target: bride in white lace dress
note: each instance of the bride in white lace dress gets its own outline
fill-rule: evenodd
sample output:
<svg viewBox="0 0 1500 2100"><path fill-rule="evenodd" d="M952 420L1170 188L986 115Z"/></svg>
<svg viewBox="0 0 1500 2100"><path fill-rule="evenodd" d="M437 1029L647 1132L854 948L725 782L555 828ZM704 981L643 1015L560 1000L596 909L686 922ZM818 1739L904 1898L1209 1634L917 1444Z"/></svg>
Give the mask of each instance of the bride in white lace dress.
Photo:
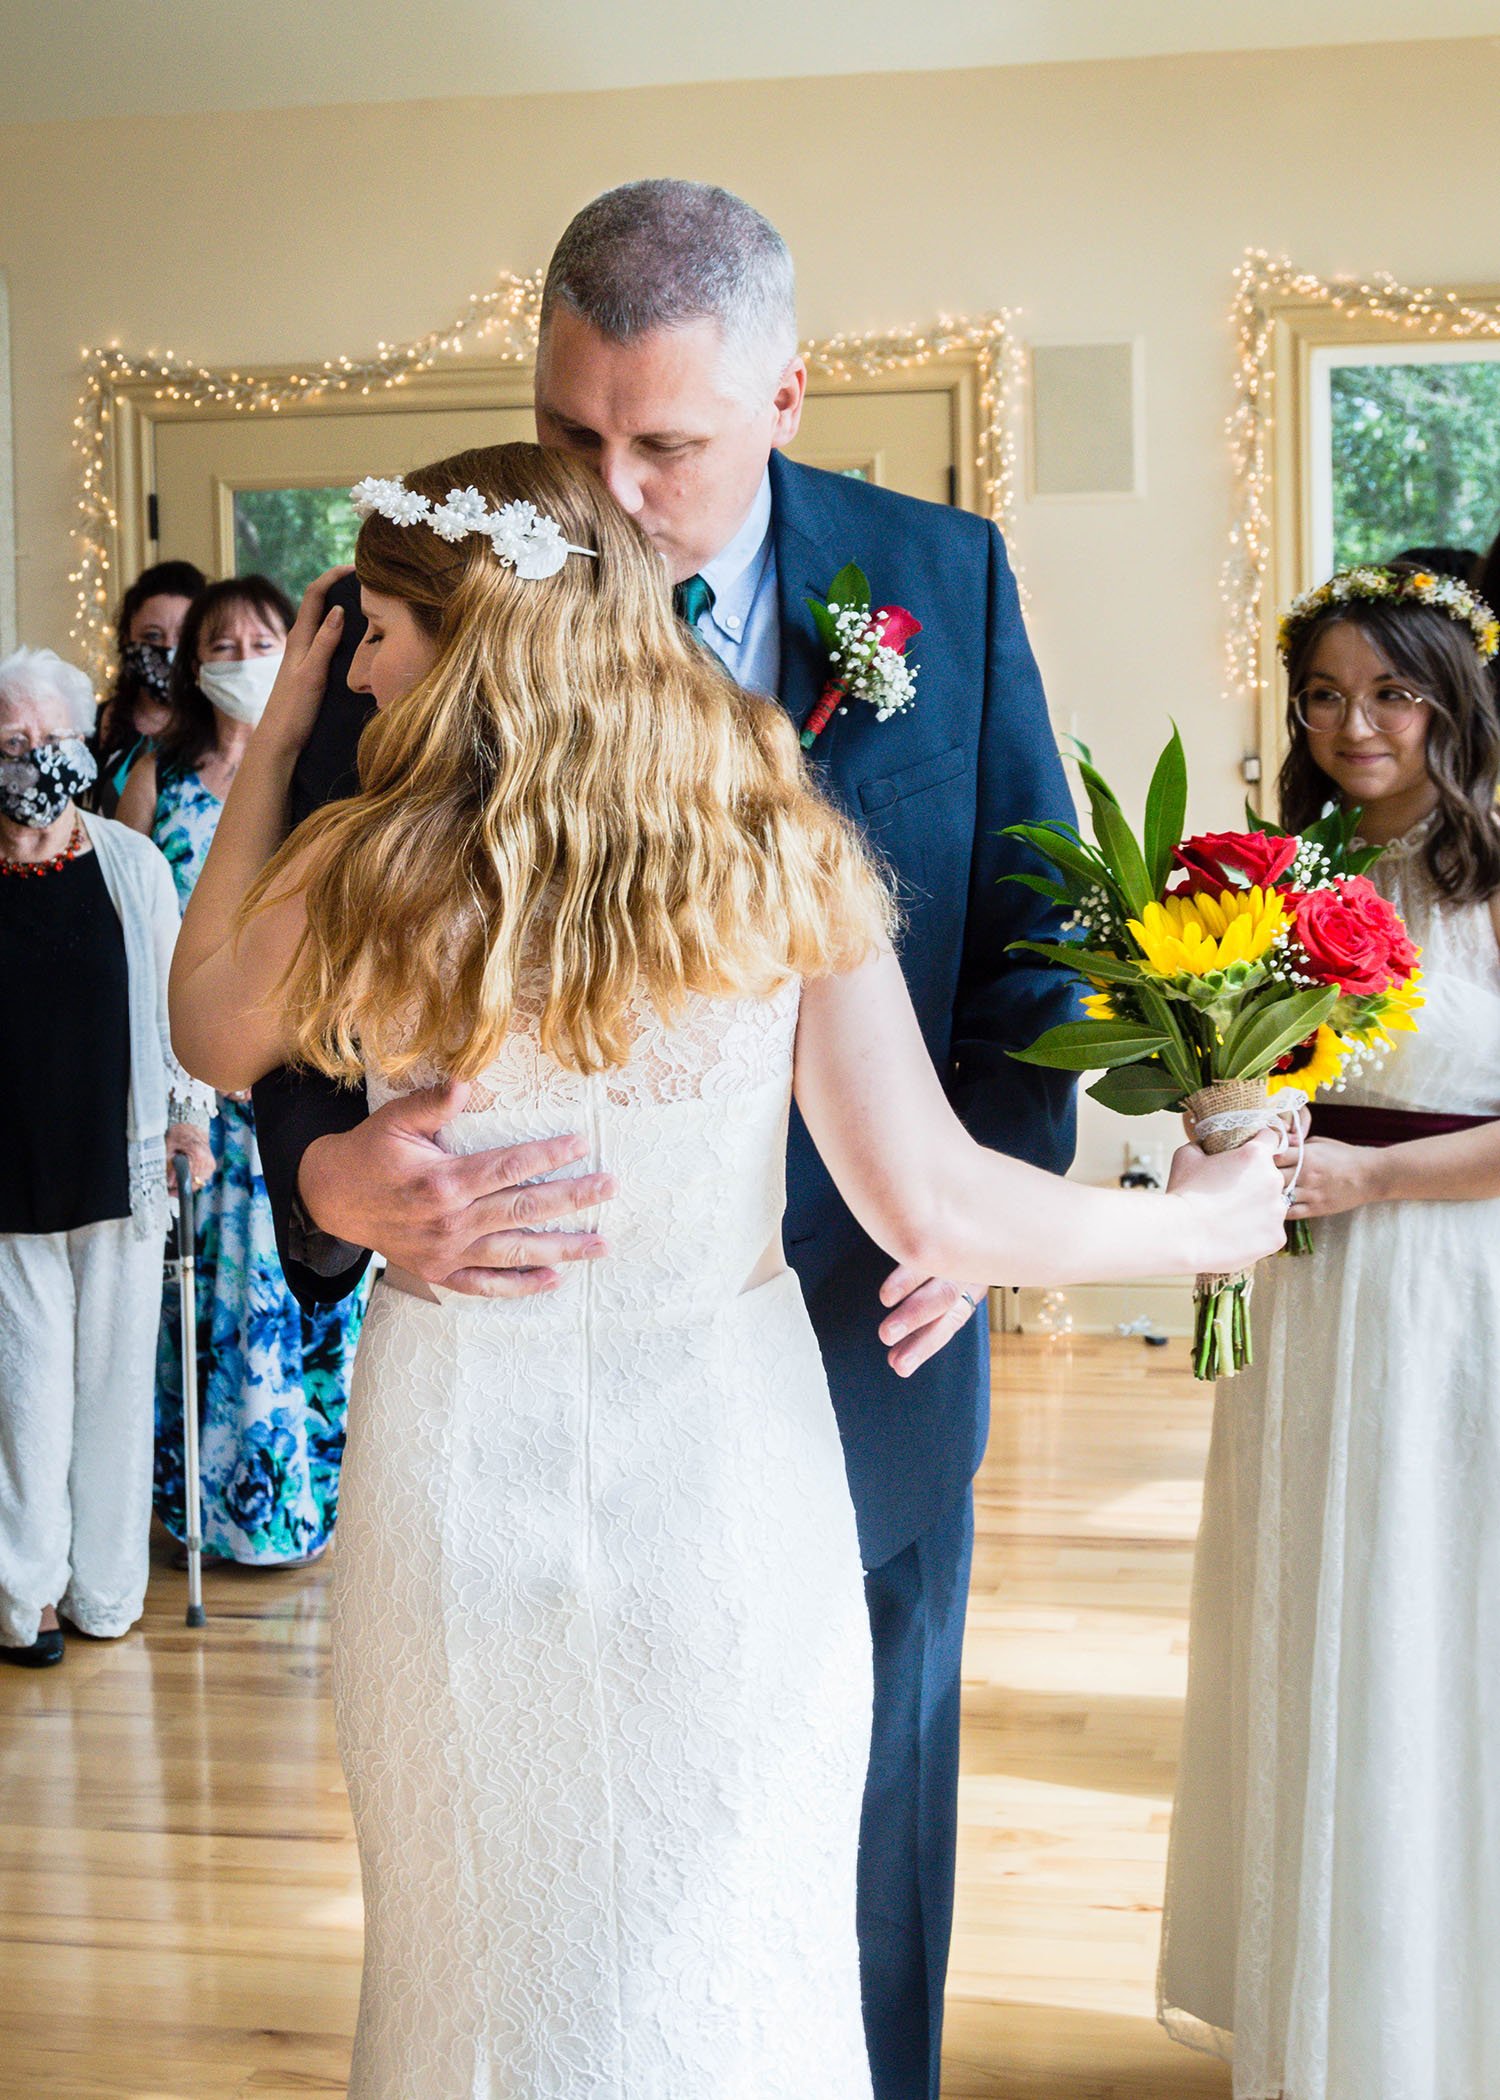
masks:
<svg viewBox="0 0 1500 2100"><path fill-rule="evenodd" d="M1423 949L1419 1029L1315 1118L1296 1214L1316 1218L1312 1256L1267 1264L1254 1297L1255 1368L1219 1388L1196 1569L1183 1752L1170 1858L1160 1986L1162 2019L1176 2038L1232 2058L1236 2100L1482 2100L1500 2091L1500 1843L1500 1120L1500 838L1493 811L1500 738L1487 679L1465 622L1416 604L1379 602L1310 622L1292 639L1290 669L1302 710L1284 783L1288 826L1306 823L1333 782L1386 850L1371 875Z"/></svg>
<svg viewBox="0 0 1500 2100"><path fill-rule="evenodd" d="M372 630L356 665L383 709L362 750L363 795L319 814L271 864L238 925L241 896L276 847L291 757L312 718L332 637L311 592L269 711L243 764L178 952L176 1020L190 1065L242 1084L294 1054L368 1077L374 1100L444 1071L474 1082L443 1140L459 1153L576 1130L618 1191L597 1218L610 1252L526 1300L477 1301L389 1273L374 1300L355 1374L336 1563L335 1700L365 1883L368 1947L350 2095L380 2100L869 2100L855 1938L855 1862L871 1702L869 1631L852 1509L819 1351L778 1239L792 1089L855 1215L897 1256L974 1283L1230 1266L1280 1237L1280 1182L1267 1147L1213 1161L1184 1153L1170 1194L1152 1198L1068 1185L973 1145L947 1108L886 939L889 903L856 833L809 786L786 717L738 690L675 622L661 562L588 473L517 445L464 455L414 475L362 529L357 558ZM537 503L578 552L535 525L510 542L475 525L520 500ZM465 490L435 531L421 506Z"/></svg>

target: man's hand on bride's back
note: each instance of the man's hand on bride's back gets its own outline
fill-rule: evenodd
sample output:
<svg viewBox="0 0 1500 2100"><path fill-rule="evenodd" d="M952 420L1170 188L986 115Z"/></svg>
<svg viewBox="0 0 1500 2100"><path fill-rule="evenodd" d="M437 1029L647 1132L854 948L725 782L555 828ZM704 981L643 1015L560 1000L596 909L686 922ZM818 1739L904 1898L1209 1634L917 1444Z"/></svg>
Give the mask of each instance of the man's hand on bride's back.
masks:
<svg viewBox="0 0 1500 2100"><path fill-rule="evenodd" d="M313 1224L338 1239L373 1249L425 1281L479 1297L515 1298L557 1289L562 1264L596 1258L607 1250L599 1233L560 1223L614 1196L616 1184L608 1174L593 1173L542 1183L535 1178L576 1163L588 1150L583 1139L568 1135L462 1156L451 1155L437 1144L437 1133L462 1110L468 1087L456 1084L422 1090L388 1102L351 1131L319 1137L304 1152L298 1178L298 1195Z"/></svg>

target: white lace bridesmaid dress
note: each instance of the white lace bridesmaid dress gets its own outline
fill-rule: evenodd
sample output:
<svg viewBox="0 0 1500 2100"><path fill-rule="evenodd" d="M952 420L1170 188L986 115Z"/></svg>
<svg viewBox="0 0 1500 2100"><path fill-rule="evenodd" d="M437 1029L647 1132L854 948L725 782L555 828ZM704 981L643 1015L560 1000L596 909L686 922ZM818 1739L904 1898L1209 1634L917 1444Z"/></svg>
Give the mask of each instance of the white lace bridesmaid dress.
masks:
<svg viewBox="0 0 1500 2100"><path fill-rule="evenodd" d="M1264 1264L1253 1301L1255 1368L1219 1386L1196 1567L1183 1754L1170 1857L1159 1993L1162 2019L1176 2038L1232 2058L1235 2100L1489 2100L1500 2092L1500 1422L1500 1200L1385 1204L1314 1222L1315 1253ZM1486 905L1441 906L1425 878L1420 831L1387 851L1371 877L1403 913L1425 954L1421 1027L1343 1099L1391 1108L1500 1116L1500 955Z"/></svg>
<svg viewBox="0 0 1500 2100"><path fill-rule="evenodd" d="M539 1049L533 1004L444 1140L461 1152L577 1130L620 1187L602 1219L608 1257L567 1270L556 1294L512 1303L376 1291L355 1371L335 1570L334 1685L338 1733L358 1834L366 1902L366 1960L349 2096L365 2100L869 2100L855 1937L855 1863L871 1704L870 1638L852 1507L820 1354L779 1242L797 988L763 1001L694 1002L670 1032L644 1011L629 1066L597 1078L569 1074ZM779 1272L746 1289L769 1247Z"/></svg>

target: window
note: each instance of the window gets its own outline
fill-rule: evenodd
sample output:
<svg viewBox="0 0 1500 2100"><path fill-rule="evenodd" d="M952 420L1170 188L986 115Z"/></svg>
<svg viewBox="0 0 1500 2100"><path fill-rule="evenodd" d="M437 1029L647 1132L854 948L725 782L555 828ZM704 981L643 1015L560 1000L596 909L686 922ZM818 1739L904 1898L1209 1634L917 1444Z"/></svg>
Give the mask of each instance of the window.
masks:
<svg viewBox="0 0 1500 2100"><path fill-rule="evenodd" d="M1446 341L1314 348L1310 366L1311 570L1314 580L1352 563L1385 561L1409 546L1453 545L1483 554L1500 529L1500 343Z"/></svg>
<svg viewBox="0 0 1500 2100"><path fill-rule="evenodd" d="M309 583L330 566L351 561L360 521L350 505L347 485L243 489L233 491L234 573L259 573L271 577L296 604Z"/></svg>

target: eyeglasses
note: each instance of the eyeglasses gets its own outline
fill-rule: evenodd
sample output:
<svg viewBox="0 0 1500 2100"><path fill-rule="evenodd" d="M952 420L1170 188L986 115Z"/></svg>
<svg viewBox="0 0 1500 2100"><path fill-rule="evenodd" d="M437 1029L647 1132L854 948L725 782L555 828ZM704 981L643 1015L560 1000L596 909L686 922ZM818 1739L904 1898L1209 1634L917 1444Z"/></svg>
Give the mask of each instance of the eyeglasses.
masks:
<svg viewBox="0 0 1500 2100"><path fill-rule="evenodd" d="M1386 685L1373 695L1351 696L1330 685L1313 684L1291 698L1296 719L1311 732L1323 733L1339 731L1357 710L1373 731L1383 734L1398 734L1410 727L1422 709L1436 706L1428 697L1399 686Z"/></svg>
<svg viewBox="0 0 1500 2100"><path fill-rule="evenodd" d="M68 746L81 743L85 740L77 734L61 734L35 740L25 733L17 731L0 735L0 759L11 762L25 762L39 753L60 750Z"/></svg>

